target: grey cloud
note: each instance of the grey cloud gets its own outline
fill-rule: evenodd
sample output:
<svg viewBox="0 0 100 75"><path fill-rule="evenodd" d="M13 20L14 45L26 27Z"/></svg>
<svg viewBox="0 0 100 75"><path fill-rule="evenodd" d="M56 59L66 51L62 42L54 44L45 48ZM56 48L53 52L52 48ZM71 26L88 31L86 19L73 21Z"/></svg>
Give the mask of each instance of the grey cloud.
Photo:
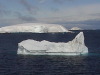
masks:
<svg viewBox="0 0 100 75"><path fill-rule="evenodd" d="M38 3L43 3L47 1L48 0L37 0L40 2Z"/></svg>
<svg viewBox="0 0 100 75"><path fill-rule="evenodd" d="M62 3L66 1L75 1L73 0L50 0L52 1L56 3ZM48 0L37 0L41 3L45 3L43 2L50 1Z"/></svg>
<svg viewBox="0 0 100 75"><path fill-rule="evenodd" d="M93 19L89 20L82 21L70 22L66 22L64 23L71 24L80 24L94 26L92 25L96 26L94 25L99 25L100 27L100 19Z"/></svg>
<svg viewBox="0 0 100 75"><path fill-rule="evenodd" d="M90 20L78 21L69 21L65 20L55 21L53 22L52 20L51 23L55 24L59 24L64 25L64 26L69 28L76 27L80 27L84 29L100 29L100 19L88 19ZM54 20L54 18L52 19ZM51 20L51 19L50 18L50 20Z"/></svg>
<svg viewBox="0 0 100 75"><path fill-rule="evenodd" d="M72 24L68 26L72 26L70 27L75 26L81 27L85 29L100 29L100 19L93 19L89 20L82 21L74 22L66 22L62 24L68 24L66 25L70 24Z"/></svg>
<svg viewBox="0 0 100 75"><path fill-rule="evenodd" d="M7 19L9 18L0 18L0 27L8 25L11 25L25 23L31 23L29 22L33 23L31 22L37 22L37 19L34 17L26 15L23 15L19 12L14 12L12 13L14 17L12 18Z"/></svg>
<svg viewBox="0 0 100 75"><path fill-rule="evenodd" d="M52 0L56 3L62 3L66 0Z"/></svg>
<svg viewBox="0 0 100 75"><path fill-rule="evenodd" d="M3 8L4 8L0 2L0 9Z"/></svg>
<svg viewBox="0 0 100 75"><path fill-rule="evenodd" d="M7 16L11 15L12 12L8 10L0 9L0 16Z"/></svg>
<svg viewBox="0 0 100 75"><path fill-rule="evenodd" d="M74 0L52 0L56 3L60 3L59 4L63 3L67 1L76 1Z"/></svg>
<svg viewBox="0 0 100 75"><path fill-rule="evenodd" d="M28 16L19 16L19 20L20 19L27 22L32 22L37 21L36 18Z"/></svg>
<svg viewBox="0 0 100 75"><path fill-rule="evenodd" d="M100 16L100 13L96 13L94 14L89 14L92 16Z"/></svg>
<svg viewBox="0 0 100 75"><path fill-rule="evenodd" d="M31 16L24 15L20 14L22 13L16 12L16 17L21 20L27 22L34 22L38 20L36 18Z"/></svg>
<svg viewBox="0 0 100 75"><path fill-rule="evenodd" d="M57 8L52 8L50 9L54 12L58 12L60 10Z"/></svg>
<svg viewBox="0 0 100 75"><path fill-rule="evenodd" d="M1 5L0 6L0 16L2 17L11 15L12 12L5 7Z"/></svg>
<svg viewBox="0 0 100 75"><path fill-rule="evenodd" d="M36 14L36 13L39 8L30 4L27 0L19 0L19 1L26 9L28 11L32 14Z"/></svg>
<svg viewBox="0 0 100 75"><path fill-rule="evenodd" d="M10 16L12 13L12 11L7 9L6 6L5 6L0 3L0 17L4 18L2 17L6 16Z"/></svg>
<svg viewBox="0 0 100 75"><path fill-rule="evenodd" d="M89 20L78 22L82 24L93 25L100 25L100 19L92 19L90 20Z"/></svg>

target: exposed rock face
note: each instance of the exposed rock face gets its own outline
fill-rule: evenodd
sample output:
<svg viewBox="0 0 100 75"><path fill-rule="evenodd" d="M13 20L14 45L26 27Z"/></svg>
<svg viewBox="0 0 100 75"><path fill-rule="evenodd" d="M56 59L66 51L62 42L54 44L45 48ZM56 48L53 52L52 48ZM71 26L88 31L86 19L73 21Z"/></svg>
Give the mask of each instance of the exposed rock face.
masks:
<svg viewBox="0 0 100 75"><path fill-rule="evenodd" d="M20 43L18 43L18 49L17 54L21 54L25 55L29 54L30 55L76 55L87 54L88 52L88 48L85 46L84 41L84 36L83 32L80 32L73 40L66 43L61 43L63 42L58 43L46 41L44 40L45 41L40 41L30 40L32 39L25 40Z"/></svg>
<svg viewBox="0 0 100 75"><path fill-rule="evenodd" d="M69 30L81 30L83 29L76 27L74 27Z"/></svg>
<svg viewBox="0 0 100 75"><path fill-rule="evenodd" d="M61 25L53 24L47 24L33 23L24 23L26 24L21 24L9 26L4 27L0 28L0 33L10 33L23 32L29 32L38 33L42 33L55 32L68 32L68 30L62 26Z"/></svg>

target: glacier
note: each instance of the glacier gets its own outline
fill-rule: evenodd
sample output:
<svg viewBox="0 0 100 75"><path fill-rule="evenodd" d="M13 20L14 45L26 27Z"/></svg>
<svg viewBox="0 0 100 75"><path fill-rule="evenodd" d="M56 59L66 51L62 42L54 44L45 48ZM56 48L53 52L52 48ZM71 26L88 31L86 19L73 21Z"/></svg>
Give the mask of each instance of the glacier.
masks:
<svg viewBox="0 0 100 75"><path fill-rule="evenodd" d="M55 32L71 32L69 31L64 27L62 25L54 24L50 24L36 23L23 23L25 24L20 24L8 26L2 27L0 29L0 33L12 33L23 32L27 32L38 33L42 33Z"/></svg>
<svg viewBox="0 0 100 75"><path fill-rule="evenodd" d="M65 43L63 42L56 43L54 42L50 42L45 40L41 41L36 41L31 39L25 40L21 41L23 42L18 43L18 47L17 54L28 55L80 55L87 54L88 53L88 49L85 45L84 40L84 36L83 32L80 32L73 40Z"/></svg>

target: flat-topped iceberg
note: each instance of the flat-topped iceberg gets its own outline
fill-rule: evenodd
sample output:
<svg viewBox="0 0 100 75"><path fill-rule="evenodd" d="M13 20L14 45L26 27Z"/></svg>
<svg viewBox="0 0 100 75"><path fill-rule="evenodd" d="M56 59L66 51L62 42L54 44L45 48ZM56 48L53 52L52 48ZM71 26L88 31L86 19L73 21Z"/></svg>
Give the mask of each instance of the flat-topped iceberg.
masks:
<svg viewBox="0 0 100 75"><path fill-rule="evenodd" d="M84 36L83 32L80 32L73 40L66 43L60 42L61 43L50 42L45 40L41 41L36 41L31 39L25 40L19 43L18 44L18 49L17 54L28 55L76 55L87 54L88 53L88 49L85 45L84 40Z"/></svg>
<svg viewBox="0 0 100 75"><path fill-rule="evenodd" d="M3 27L0 28L0 33L10 33L23 32L27 32L38 33L42 33L55 32L68 32L68 30L64 27L62 25L54 24L49 24L35 23L24 23L26 24L21 24L9 26Z"/></svg>
<svg viewBox="0 0 100 75"><path fill-rule="evenodd" d="M78 27L74 27L69 30L82 30L82 29Z"/></svg>

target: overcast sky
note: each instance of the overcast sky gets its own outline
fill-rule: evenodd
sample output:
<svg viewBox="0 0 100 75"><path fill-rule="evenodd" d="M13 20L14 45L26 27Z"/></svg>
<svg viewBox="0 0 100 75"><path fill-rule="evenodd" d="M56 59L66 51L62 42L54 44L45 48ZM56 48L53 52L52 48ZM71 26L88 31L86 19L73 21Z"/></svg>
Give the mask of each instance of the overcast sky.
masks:
<svg viewBox="0 0 100 75"><path fill-rule="evenodd" d="M23 23L46 23L61 24L69 28L75 26L81 27L85 29L100 29L100 0L0 0L0 27L3 26L16 24Z"/></svg>

